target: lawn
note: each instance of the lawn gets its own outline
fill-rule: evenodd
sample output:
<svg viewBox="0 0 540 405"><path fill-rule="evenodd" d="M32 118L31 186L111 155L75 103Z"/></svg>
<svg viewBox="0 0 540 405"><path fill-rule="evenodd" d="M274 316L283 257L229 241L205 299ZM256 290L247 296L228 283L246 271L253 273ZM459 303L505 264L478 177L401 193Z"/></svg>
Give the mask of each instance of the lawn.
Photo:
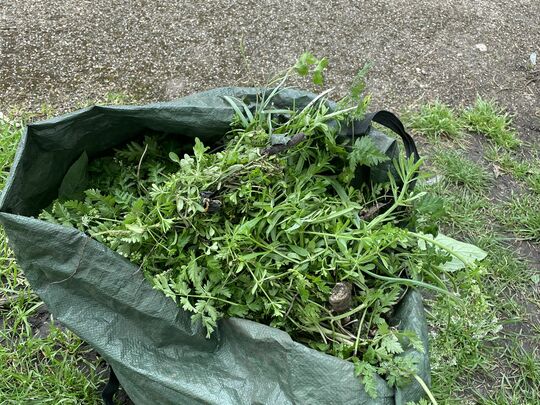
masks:
<svg viewBox="0 0 540 405"><path fill-rule="evenodd" d="M440 214L441 229L448 235L479 245L488 252L488 258L474 271L466 269L448 275L447 285L458 292L461 299L460 305L443 295L425 294L430 331L432 375L432 391L439 404L535 404L540 396L540 291L540 271L537 267L540 234L540 149L526 142L513 128L511 117L493 102L479 98L472 106L456 108L435 102L403 111L403 118L420 144L420 152L425 158L425 176L417 185L443 201L445 209ZM47 315L44 306L31 290L12 258L4 233L0 231L1 258L0 279L0 316L3 326L0 331L0 363L7 364L0 372L0 404L41 403L87 404L100 403L99 389L106 378L103 364L84 342L54 322L43 322ZM0 118L0 188L6 180L24 122L36 118L13 112ZM119 96L111 101L123 102L123 97Z"/></svg>

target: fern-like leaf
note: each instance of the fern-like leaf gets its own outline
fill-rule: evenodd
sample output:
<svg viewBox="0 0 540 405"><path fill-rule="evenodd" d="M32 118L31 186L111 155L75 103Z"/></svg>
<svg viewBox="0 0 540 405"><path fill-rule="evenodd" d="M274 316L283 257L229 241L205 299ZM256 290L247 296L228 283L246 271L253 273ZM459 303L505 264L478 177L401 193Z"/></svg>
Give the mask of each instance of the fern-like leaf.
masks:
<svg viewBox="0 0 540 405"><path fill-rule="evenodd" d="M371 167L376 165L389 159L384 153L379 150L373 141L369 136L364 136L356 139L351 152L349 155L349 164L351 171L354 171L358 165L363 165Z"/></svg>

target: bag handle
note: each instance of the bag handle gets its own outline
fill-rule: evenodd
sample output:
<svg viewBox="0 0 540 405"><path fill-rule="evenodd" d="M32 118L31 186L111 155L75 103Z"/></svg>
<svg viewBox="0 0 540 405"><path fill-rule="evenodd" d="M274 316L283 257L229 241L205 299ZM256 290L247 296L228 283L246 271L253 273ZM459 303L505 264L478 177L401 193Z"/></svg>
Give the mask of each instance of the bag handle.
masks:
<svg viewBox="0 0 540 405"><path fill-rule="evenodd" d="M405 153L407 158L413 157L415 164L420 158L416 145L412 137L406 131L403 124L395 114L385 110L381 110L373 113L366 114L362 120L355 121L347 129L346 135L350 137L354 135L362 136L366 136L369 132L371 128L372 122L378 123L389 129L401 137L405 148ZM369 181L371 174L371 168L367 166L363 166L357 169L356 177L352 182L359 184ZM415 188L417 176L415 175L411 182L411 189Z"/></svg>
<svg viewBox="0 0 540 405"><path fill-rule="evenodd" d="M395 133L400 136L403 141L407 158L413 156L415 162L417 162L420 157L415 143L412 137L408 134L399 118L394 114L385 110L381 110L376 112L367 114L365 116L361 121L354 121L353 125L349 128L347 135L355 134L360 135L364 135L368 133L371 127L372 122L378 123L393 131Z"/></svg>
<svg viewBox="0 0 540 405"><path fill-rule="evenodd" d="M114 396L117 392L120 386L119 380L118 379L111 366L109 364L109 379L102 391L102 398L105 405L114 405Z"/></svg>

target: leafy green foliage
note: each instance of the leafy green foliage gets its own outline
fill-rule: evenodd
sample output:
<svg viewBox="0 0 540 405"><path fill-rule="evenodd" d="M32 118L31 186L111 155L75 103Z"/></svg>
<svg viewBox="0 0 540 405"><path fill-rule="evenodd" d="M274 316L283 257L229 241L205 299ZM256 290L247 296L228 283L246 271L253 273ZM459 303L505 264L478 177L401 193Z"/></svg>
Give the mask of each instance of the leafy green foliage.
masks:
<svg viewBox="0 0 540 405"><path fill-rule="evenodd" d="M540 394L538 368L538 329L536 325L534 308L538 305L538 284L532 284L531 279L539 275L533 264L517 260L515 246L510 246L508 251L478 242L475 236L472 240L489 252L482 273L466 269L452 275L458 285L462 302L458 304L446 296L431 297L428 303L428 322L430 326L430 355L432 371L432 390L439 403L450 404L478 403L483 404L535 404ZM46 339L13 330L13 322L25 326L25 318L39 300L31 292L22 271L17 268L7 246L5 235L0 229L0 240L4 258L0 273L0 294L11 303L0 311L5 323L1 350L5 366L0 379L0 398L7 403L99 403L98 387L103 384L104 375L90 377L80 350L71 350L72 344L67 344L53 332ZM478 235L492 235L494 219L490 212L497 207L497 202L475 192L452 186L442 181L429 187L429 193L415 201L413 215L423 210L416 226L427 232L424 227L441 220L444 232L455 237ZM6 179L22 128L19 117L0 120L0 163L2 179ZM521 155L513 157L519 165L508 169L518 179L529 170L520 166L538 167L537 160L531 161ZM329 346L319 341L311 346L318 350L327 350ZM509 235L505 233L497 235L501 244L506 245ZM434 207L442 200L445 208L440 216ZM506 171L506 165L485 155ZM501 217L509 212L507 205L500 209ZM138 156L143 152L146 140L137 144L142 147ZM421 400L416 405L428 405L429 401ZM427 198L436 202L425 202L427 208L421 208ZM520 297L527 298L524 304L519 302ZM18 296L13 300L12 295L16 289ZM159 139L162 147L165 139ZM177 147L176 153L182 156Z"/></svg>
<svg viewBox="0 0 540 405"><path fill-rule="evenodd" d="M328 64L328 58L317 59L313 54L309 52L304 52L299 58L293 68L300 76L307 76L312 69L312 79L314 84L319 85L324 85L324 78L323 71L327 68Z"/></svg>
<svg viewBox="0 0 540 405"><path fill-rule="evenodd" d="M462 242L449 237L441 233L440 233L434 238L430 237L426 235L421 243L421 247L425 243L431 244L437 247L443 246L446 251L452 252L452 260L443 264L444 269L449 272L453 272L467 267L474 268L475 262L479 262L486 258L487 253L485 251L478 247L469 243Z"/></svg>
<svg viewBox="0 0 540 405"><path fill-rule="evenodd" d="M349 157L349 168L354 171L357 165L363 165L371 167L388 160L388 157L378 149L371 138L366 136L356 139Z"/></svg>
<svg viewBox="0 0 540 405"><path fill-rule="evenodd" d="M363 67L356 74L350 89L350 98L358 103L362 103L362 95L366 87L366 77L368 73L372 66L372 63L365 63Z"/></svg>
<svg viewBox="0 0 540 405"><path fill-rule="evenodd" d="M222 317L241 317L270 325L286 331L296 340L341 358L355 361L362 379L369 385L375 374L384 376L391 385L400 385L414 376L415 364L410 357L400 355L411 346L424 350L414 334L396 329L390 322L393 309L409 286L419 285L441 291L437 275L449 255L434 248L420 249L417 235L402 227L414 205L424 195L410 189L421 163L403 158L394 162L396 177L377 187L357 189L349 184L351 174L358 165L374 166L387 159L367 136L351 141L338 139L339 122L346 120L351 109L331 111L324 96L318 97L302 110L287 111L287 120L271 108L271 97L279 92L279 87L266 99L262 99L253 112L238 100L227 99L240 118L226 139L225 146L213 153L208 145L196 138L190 154L165 136L147 136L142 141L129 143L109 157L97 159L89 164L89 185L82 201L57 201L40 216L45 220L78 228L139 265L154 286L191 314L193 322L201 324L210 336ZM329 298L337 282L347 282L353 286L350 310L343 314L333 310ZM272 139L292 139L299 140L279 153L268 153ZM362 219L361 212L377 206L383 201L385 208L371 219ZM321 63L307 55L299 68Z"/></svg>
<svg viewBox="0 0 540 405"><path fill-rule="evenodd" d="M349 115L349 120L358 119L362 119L366 111L371 99L371 95L363 95L366 88L366 78L368 73L372 66L372 63L366 63L357 73L351 85L349 94L339 101L338 104L342 109L351 108Z"/></svg>
<svg viewBox="0 0 540 405"><path fill-rule="evenodd" d="M438 231L438 225L447 213L443 199L433 194L424 194L422 198L420 198L414 202L414 208L411 212L411 216L408 225L410 229L415 229L422 232L434 235L437 235Z"/></svg>

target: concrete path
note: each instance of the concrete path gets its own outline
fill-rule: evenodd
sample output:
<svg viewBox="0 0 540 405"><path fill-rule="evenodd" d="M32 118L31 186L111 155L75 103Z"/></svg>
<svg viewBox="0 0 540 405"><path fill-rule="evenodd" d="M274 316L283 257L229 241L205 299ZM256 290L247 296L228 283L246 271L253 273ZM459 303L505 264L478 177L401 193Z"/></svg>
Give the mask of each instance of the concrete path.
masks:
<svg viewBox="0 0 540 405"><path fill-rule="evenodd" d="M421 100L437 99L454 103L469 102L478 94L497 99L518 115L518 122L528 136L540 132L540 60L535 70L528 66L530 52L540 53L540 2L536 0L474 0L300 1L281 2L264 0L213 1L103 0L17 0L0 2L0 111L17 104L34 110L44 102L62 110L69 110L85 100L99 98L111 91L125 92L142 101L165 100L215 86L263 83L266 76L292 64L301 51L311 50L317 55L330 57L329 85L336 87L337 95L343 94L356 70L368 60L374 63L369 82L375 105L399 109Z"/></svg>

